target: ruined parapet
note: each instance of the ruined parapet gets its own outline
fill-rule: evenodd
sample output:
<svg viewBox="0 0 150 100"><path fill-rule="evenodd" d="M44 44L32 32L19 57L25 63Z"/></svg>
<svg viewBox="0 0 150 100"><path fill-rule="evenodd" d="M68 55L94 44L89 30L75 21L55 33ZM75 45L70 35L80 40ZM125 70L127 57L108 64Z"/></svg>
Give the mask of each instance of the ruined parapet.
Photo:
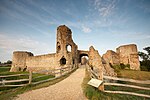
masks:
<svg viewBox="0 0 150 100"><path fill-rule="evenodd" d="M112 65L120 64L120 62L119 62L119 55L113 51L111 50L108 50L105 54L103 54L102 59L105 60L103 61L104 63L103 64L104 65L105 73L104 74L108 76L116 76L117 74L115 73L113 68L111 68L110 63ZM104 61L105 61L105 62Z"/></svg>
<svg viewBox="0 0 150 100"><path fill-rule="evenodd" d="M14 53L13 51L12 65L11 70L10 68L10 72L12 72L23 71L27 69L26 65L26 61L27 57L32 56L34 55L30 52L22 51L15 51Z"/></svg>
<svg viewBox="0 0 150 100"><path fill-rule="evenodd" d="M104 56L102 56L105 61L113 65L119 65L120 63L119 59L119 55L115 52L111 50L109 50L104 54L102 55Z"/></svg>
<svg viewBox="0 0 150 100"><path fill-rule="evenodd" d="M103 67L104 68L102 63L102 59L97 50L96 51L92 45L89 49L89 66L91 66L94 71L95 72L99 75L99 79L103 80L103 69L104 71Z"/></svg>
<svg viewBox="0 0 150 100"><path fill-rule="evenodd" d="M130 69L136 70L140 70L140 64L138 54L137 46L134 44L131 44L127 45L123 45L117 48L116 51L119 55L120 60L119 58L120 62L120 63L127 64L131 65L130 66Z"/></svg>

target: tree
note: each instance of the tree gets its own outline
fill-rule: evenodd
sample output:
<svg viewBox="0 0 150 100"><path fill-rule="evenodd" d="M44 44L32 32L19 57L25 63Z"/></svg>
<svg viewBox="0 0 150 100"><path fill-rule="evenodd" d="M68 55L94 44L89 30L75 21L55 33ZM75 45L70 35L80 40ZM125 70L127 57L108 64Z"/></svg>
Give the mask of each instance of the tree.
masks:
<svg viewBox="0 0 150 100"><path fill-rule="evenodd" d="M141 66L141 70L145 70L150 71L150 47L146 47L142 49L145 50L147 53L148 54L141 52L138 53L142 60L143 61L140 61Z"/></svg>
<svg viewBox="0 0 150 100"><path fill-rule="evenodd" d="M149 60L150 60L150 47L146 47L142 49L144 50L148 53L147 54L142 52L139 52L139 55L144 61Z"/></svg>
<svg viewBox="0 0 150 100"><path fill-rule="evenodd" d="M12 64L12 61L9 60L5 63L8 64Z"/></svg>
<svg viewBox="0 0 150 100"><path fill-rule="evenodd" d="M149 59L149 56L146 54L142 52L140 52L138 53L142 60L143 59L145 61Z"/></svg>
<svg viewBox="0 0 150 100"><path fill-rule="evenodd" d="M148 54L149 58L150 58L150 47L147 47L142 50L145 50ZM149 60L150 60L150 59L149 59Z"/></svg>

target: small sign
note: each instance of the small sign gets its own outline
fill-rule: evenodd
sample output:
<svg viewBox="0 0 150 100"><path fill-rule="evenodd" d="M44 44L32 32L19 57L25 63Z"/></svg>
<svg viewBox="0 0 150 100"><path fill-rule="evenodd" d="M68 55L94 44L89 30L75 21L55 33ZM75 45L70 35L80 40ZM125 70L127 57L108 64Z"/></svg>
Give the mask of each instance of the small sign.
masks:
<svg viewBox="0 0 150 100"><path fill-rule="evenodd" d="M103 81L101 80L96 79L92 78L88 83L88 85L89 85L93 86L97 88L101 85Z"/></svg>

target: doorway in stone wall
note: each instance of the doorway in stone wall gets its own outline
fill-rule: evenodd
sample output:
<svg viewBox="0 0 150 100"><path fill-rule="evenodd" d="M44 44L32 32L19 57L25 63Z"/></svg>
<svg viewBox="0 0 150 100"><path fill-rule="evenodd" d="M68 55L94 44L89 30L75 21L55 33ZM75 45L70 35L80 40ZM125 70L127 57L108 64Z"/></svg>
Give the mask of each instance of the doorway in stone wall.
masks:
<svg viewBox="0 0 150 100"><path fill-rule="evenodd" d="M81 54L80 53L79 62L81 65L85 65L88 64L88 60L89 58L87 54Z"/></svg>
<svg viewBox="0 0 150 100"><path fill-rule="evenodd" d="M66 64L66 60L65 57L62 57L60 60L60 65L62 65L62 66Z"/></svg>

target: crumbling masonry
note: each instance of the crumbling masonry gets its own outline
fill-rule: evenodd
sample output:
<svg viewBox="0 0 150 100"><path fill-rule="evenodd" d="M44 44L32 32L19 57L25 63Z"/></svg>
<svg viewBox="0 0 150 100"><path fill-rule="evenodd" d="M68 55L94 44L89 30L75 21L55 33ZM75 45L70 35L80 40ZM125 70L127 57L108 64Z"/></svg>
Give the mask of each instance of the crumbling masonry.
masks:
<svg viewBox="0 0 150 100"><path fill-rule="evenodd" d="M88 62L89 66L93 67L93 70L97 70L98 74L99 72L103 72L104 74L113 76L117 74L114 73L114 70L110 67L110 63L113 65L122 63L126 64L130 64L130 69L137 70L139 70L139 60L137 52L137 48L136 45L130 45L120 46L117 50L116 52L110 50L106 52L107 53L103 55L103 57L100 56L97 50L96 51L92 45L89 49L89 51L82 50L78 50L78 47L74 42L72 38L72 33L70 29L67 26L63 25L62 25L57 28L56 53L43 55L34 56L33 53L24 51L17 51L13 52L12 66L10 71L13 72L19 71L23 71L31 69L36 72L36 71L45 70L50 70L58 68L67 67L67 66L74 67L78 67L81 62L82 57L85 56L89 57ZM68 47L71 47L71 51L68 50Z"/></svg>

